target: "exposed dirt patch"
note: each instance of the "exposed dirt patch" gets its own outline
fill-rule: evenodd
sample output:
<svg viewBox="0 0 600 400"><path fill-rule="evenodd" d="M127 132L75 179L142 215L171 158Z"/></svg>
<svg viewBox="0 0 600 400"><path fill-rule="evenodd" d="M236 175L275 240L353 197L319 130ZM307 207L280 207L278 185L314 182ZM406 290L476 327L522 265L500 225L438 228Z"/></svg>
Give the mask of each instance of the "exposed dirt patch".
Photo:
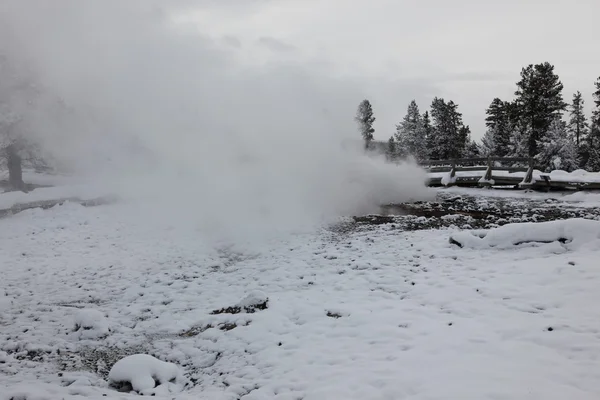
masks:
<svg viewBox="0 0 600 400"><path fill-rule="evenodd" d="M386 225L391 230L395 229L405 231L456 227L464 229L487 229L511 223L524 222L540 222L573 218L583 218L600 220L600 209L577 207L577 203L566 203L551 199L542 200L521 198L498 198L478 196L459 196L442 193L437 196L437 201L394 204L382 206L377 214L362 216L355 216L348 220L330 227L332 231L338 234L348 233L359 230L372 229L376 226Z"/></svg>
<svg viewBox="0 0 600 400"><path fill-rule="evenodd" d="M212 311L211 313L212 315L225 314L238 314L243 311L247 313L253 313L257 311L264 310L268 309L268 300L264 300L266 301L260 303L242 307L240 306L233 306Z"/></svg>
<svg viewBox="0 0 600 400"><path fill-rule="evenodd" d="M147 349L141 346L127 348L105 347L81 347L75 352L61 352L56 360L59 366L62 371L74 371L83 370L98 374L98 375L107 380L109 371L116 362L125 357L136 354L147 354Z"/></svg>

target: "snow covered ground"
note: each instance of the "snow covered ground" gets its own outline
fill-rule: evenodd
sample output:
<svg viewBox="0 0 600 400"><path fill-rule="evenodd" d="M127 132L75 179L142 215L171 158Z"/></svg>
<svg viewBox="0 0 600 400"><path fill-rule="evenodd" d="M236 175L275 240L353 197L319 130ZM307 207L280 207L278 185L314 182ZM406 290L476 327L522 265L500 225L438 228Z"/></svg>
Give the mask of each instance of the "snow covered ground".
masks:
<svg viewBox="0 0 600 400"><path fill-rule="evenodd" d="M32 209L0 221L0 399L40 400L69 399L131 399L140 397L108 387L110 366L127 356L148 353L164 363L142 357L127 359L111 375L114 379L131 376L147 391L149 373L171 382L155 393L155 399L306 399L402 399L417 400L450 399L597 399L600 394L600 308L600 274L598 267L600 222L573 220L563 223L512 225L473 234L450 229L403 232L387 224L335 233L327 229L250 243L208 243L194 229L155 224L152 229L135 215L134 206L122 203L90 207L69 203L46 210ZM450 243L450 237L462 243L463 247Z"/></svg>

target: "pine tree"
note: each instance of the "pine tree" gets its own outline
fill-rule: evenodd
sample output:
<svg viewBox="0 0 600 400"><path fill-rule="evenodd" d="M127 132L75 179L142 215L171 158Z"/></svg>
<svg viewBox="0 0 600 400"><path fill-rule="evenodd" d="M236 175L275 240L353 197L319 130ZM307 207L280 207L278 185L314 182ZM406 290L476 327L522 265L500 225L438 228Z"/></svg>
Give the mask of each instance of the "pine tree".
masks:
<svg viewBox="0 0 600 400"><path fill-rule="evenodd" d="M396 151L397 153L396 146L396 141L394 140L394 136L391 136L388 141L386 152L387 159L390 161L394 160L396 157Z"/></svg>
<svg viewBox="0 0 600 400"><path fill-rule="evenodd" d="M459 140L461 144L462 149L460 153L459 157L468 157L467 155L470 151L469 146L470 146L472 142L471 137L471 131L469 126L467 125L462 125L459 129Z"/></svg>
<svg viewBox="0 0 600 400"><path fill-rule="evenodd" d="M439 155L433 151L433 128L431 122L430 116L428 111L425 111L422 117L423 128L425 136L427 148L427 153L428 157L434 159L438 159Z"/></svg>
<svg viewBox="0 0 600 400"><path fill-rule="evenodd" d="M590 136L592 136L594 140L590 141L590 147L600 148L600 76L594 84L596 89L596 90L593 94L595 108L592 113L592 120Z"/></svg>
<svg viewBox="0 0 600 400"><path fill-rule="evenodd" d="M480 153L485 156L494 156L496 151L495 135L496 127L489 127L486 131L481 141L480 146ZM509 151L508 147L506 151Z"/></svg>
<svg viewBox="0 0 600 400"><path fill-rule="evenodd" d="M481 154L481 150L478 144L474 141L470 140L468 144L465 149L465 152L463 156L466 158L474 158L479 157L483 154Z"/></svg>
<svg viewBox="0 0 600 400"><path fill-rule="evenodd" d="M564 170L570 172L579 168L578 152L576 144L572 137L567 132L565 122L556 117L550 127L546 136L542 139L538 145L540 152L536 157L539 165L547 171L558 169Z"/></svg>
<svg viewBox="0 0 600 400"><path fill-rule="evenodd" d="M422 118L415 100L413 100L408 107L407 112L402 122L396 127L397 129L395 136L396 141L404 154L412 156L421 161L427 159L427 150L426 135Z"/></svg>
<svg viewBox="0 0 600 400"><path fill-rule="evenodd" d="M586 145L588 152L588 158L585 167L586 170L596 172L600 171L600 78L594 83L596 91L593 93L593 97L595 108L592 112L591 124L590 127Z"/></svg>
<svg viewBox="0 0 600 400"><path fill-rule="evenodd" d="M555 119L560 116L562 111L566 108L562 95L563 85L558 76L554 72L554 66L547 62L535 65L531 65L521 70L521 79L517 84L518 88L515 93L520 110L520 116L524 123L530 128L529 146L529 156L535 156L538 152L538 144L543 138Z"/></svg>
<svg viewBox="0 0 600 400"><path fill-rule="evenodd" d="M510 139L511 125L511 111L510 107L511 103L505 102L496 97L486 111L486 126L494 131L494 140L495 146L491 155L502 157L506 155L508 151L508 147Z"/></svg>
<svg viewBox="0 0 600 400"><path fill-rule="evenodd" d="M585 165L585 170L589 172L600 172L600 155L598 150L594 148L595 149L590 149L589 154L587 161Z"/></svg>
<svg viewBox="0 0 600 400"><path fill-rule="evenodd" d="M443 99L435 97L431 106L431 116L433 121L432 138L430 141L430 149L433 154L442 159L448 159L461 158L468 143L467 137L470 130L462 124L462 114L457 111L458 106L452 101L447 102Z"/></svg>
<svg viewBox="0 0 600 400"><path fill-rule="evenodd" d="M375 119L373 111L372 106L369 100L365 99L359 105L355 119L359 126L359 130L363 139L365 143L365 149L368 149L370 145L374 138L374 131L373 124L375 121Z"/></svg>
<svg viewBox="0 0 600 400"><path fill-rule="evenodd" d="M517 125L512 130L510 134L509 143L509 150L507 154L511 157L528 157L529 153L529 138L531 135L530 128Z"/></svg>
<svg viewBox="0 0 600 400"><path fill-rule="evenodd" d="M587 133L588 125L585 115L584 108L584 101L581 92L577 91L573 96L573 100L570 106L570 119L568 125L567 124L569 134L572 134L575 139L577 146L580 146L581 140L584 139Z"/></svg>

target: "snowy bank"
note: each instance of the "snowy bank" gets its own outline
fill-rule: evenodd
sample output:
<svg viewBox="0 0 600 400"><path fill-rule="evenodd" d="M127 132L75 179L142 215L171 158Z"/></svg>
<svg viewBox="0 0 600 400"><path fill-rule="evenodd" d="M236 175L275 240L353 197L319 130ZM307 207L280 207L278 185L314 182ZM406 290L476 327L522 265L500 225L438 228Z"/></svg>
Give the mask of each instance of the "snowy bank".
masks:
<svg viewBox="0 0 600 400"><path fill-rule="evenodd" d="M464 231L453 234L449 241L461 247L478 249L489 248L509 249L527 243L544 243L559 242L563 243L570 249L576 249L587 243L600 240L600 221L581 219L574 219L536 223L523 223L511 224L489 230Z"/></svg>
<svg viewBox="0 0 600 400"><path fill-rule="evenodd" d="M82 201L105 197L108 192L104 189L89 185L75 185L71 186L63 186L42 188L38 188L30 192L26 193L18 191L0 193L0 209L9 209L18 205L29 204L39 202L68 199L77 199Z"/></svg>

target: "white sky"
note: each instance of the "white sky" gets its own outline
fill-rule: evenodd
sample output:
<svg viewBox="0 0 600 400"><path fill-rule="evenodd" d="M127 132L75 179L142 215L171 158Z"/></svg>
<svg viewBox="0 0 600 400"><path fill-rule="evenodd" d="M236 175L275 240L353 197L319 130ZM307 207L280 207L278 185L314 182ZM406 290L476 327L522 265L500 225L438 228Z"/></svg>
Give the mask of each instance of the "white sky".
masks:
<svg viewBox="0 0 600 400"><path fill-rule="evenodd" d="M573 91L579 90L584 94L587 108L591 109L592 84L600 74L597 21L600 11L599 0L272 0L190 0L181 2L187 9L176 17L179 22L189 22L202 33L208 35L235 53L240 62L254 66L270 63L292 64L318 75L337 80L345 80L372 101L377 117L376 138L385 139L393 133L395 124L402 118L411 99L416 99L422 111L428 107L435 95L456 101L475 137L483 135L485 110L494 97L511 100L522 66L545 61L553 63L565 87L564 96L566 101L571 101Z"/></svg>

